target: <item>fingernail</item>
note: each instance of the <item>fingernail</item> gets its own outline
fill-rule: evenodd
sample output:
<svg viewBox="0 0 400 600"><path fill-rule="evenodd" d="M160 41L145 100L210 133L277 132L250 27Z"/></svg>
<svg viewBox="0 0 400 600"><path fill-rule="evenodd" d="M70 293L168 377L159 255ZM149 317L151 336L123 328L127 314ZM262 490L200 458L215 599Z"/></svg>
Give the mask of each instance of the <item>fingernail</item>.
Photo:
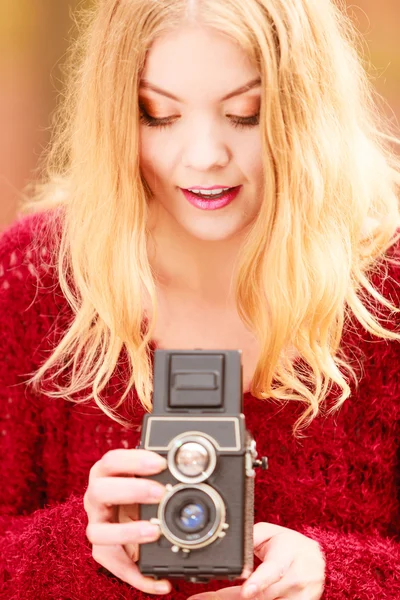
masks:
<svg viewBox="0 0 400 600"><path fill-rule="evenodd" d="M144 524L140 526L140 534L142 538L151 538L155 537L159 535L160 531L159 527L156 525L148 524Z"/></svg>
<svg viewBox="0 0 400 600"><path fill-rule="evenodd" d="M166 459L164 457L160 456L155 456L150 459L149 458L148 464L150 468L156 468L161 470L165 470L166 469L168 464Z"/></svg>
<svg viewBox="0 0 400 600"><path fill-rule="evenodd" d="M159 582L161 583L156 583L154 587L156 593L167 593L170 591L170 587L168 583L163 583Z"/></svg>
<svg viewBox="0 0 400 600"><path fill-rule="evenodd" d="M164 494L165 490L165 488L158 485L152 485L150 488L150 496L155 499L161 499Z"/></svg>
<svg viewBox="0 0 400 600"><path fill-rule="evenodd" d="M258 593L259 589L259 587L255 584L252 583L243 588L243 597L246 598L250 598L254 596Z"/></svg>

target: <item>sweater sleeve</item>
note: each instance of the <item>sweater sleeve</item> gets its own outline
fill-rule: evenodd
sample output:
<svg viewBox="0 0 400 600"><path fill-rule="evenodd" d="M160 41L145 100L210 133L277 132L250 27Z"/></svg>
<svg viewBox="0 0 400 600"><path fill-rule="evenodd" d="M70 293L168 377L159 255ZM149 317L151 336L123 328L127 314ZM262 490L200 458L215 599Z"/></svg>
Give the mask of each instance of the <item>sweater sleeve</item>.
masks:
<svg viewBox="0 0 400 600"><path fill-rule="evenodd" d="M318 542L325 556L326 561L325 590L321 600L341 600L345 598L361 600L389 600L400 599L400 512L392 527L391 536L384 536L380 531L358 532L344 532L313 525L304 526L299 532ZM382 280L378 274L373 278L374 284L382 294L398 307L400 306L400 267L389 262L387 276ZM398 444L400 437L400 399L394 391L394 415L397 425L397 435L394 436L393 443L397 445L397 455L400 460L400 448ZM400 241L388 253L389 259L400 261ZM389 321L384 324L386 328L398 330L398 317L388 316ZM399 487L400 481L400 466L397 460L397 472L395 476ZM400 364L400 343L394 342L397 346L398 363ZM400 503L400 491L398 487L398 498ZM400 227L396 232L400 233Z"/></svg>
<svg viewBox="0 0 400 600"><path fill-rule="evenodd" d="M85 600L92 598L139 600L155 598L140 592L102 568L92 557L92 547L86 536L88 520L83 504L83 495L71 494L62 502L50 506L46 504L46 471L43 466L42 453L44 420L41 407L45 399L34 393L22 382L32 370L32 358L40 341L41 314L36 302L37 289L34 264L26 260L20 247L25 234L21 224L15 224L0 235L0 451L1 461L0 510L0 600Z"/></svg>
<svg viewBox="0 0 400 600"><path fill-rule="evenodd" d="M400 541L393 538L383 536L377 532L373 534L351 533L345 533L321 527L307 526L300 530L302 534L318 542L324 554L326 562L325 587L321 600L343 600L344 598L362 600L392 600L400 598Z"/></svg>

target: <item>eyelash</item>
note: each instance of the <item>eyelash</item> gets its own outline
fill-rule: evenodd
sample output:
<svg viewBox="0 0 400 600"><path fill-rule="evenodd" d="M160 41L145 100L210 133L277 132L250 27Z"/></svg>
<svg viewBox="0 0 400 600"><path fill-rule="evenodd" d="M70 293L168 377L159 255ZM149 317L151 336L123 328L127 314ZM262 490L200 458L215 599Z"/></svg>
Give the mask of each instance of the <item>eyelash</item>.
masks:
<svg viewBox="0 0 400 600"><path fill-rule="evenodd" d="M150 127L164 128L168 127L173 124L171 119L156 119L152 117L142 108L140 108L140 121L146 125ZM235 128L239 128L243 129L246 128L253 127L259 124L260 112L255 115L247 118L243 118L237 117L232 123Z"/></svg>

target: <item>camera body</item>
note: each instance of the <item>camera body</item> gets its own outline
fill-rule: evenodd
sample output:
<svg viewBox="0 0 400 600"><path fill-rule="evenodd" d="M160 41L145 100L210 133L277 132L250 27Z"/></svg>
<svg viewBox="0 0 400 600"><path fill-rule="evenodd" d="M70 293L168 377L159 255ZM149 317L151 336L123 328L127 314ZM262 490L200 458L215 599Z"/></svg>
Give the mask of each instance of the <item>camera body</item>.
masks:
<svg viewBox="0 0 400 600"><path fill-rule="evenodd" d="M212 579L226 579L247 578L253 569L254 484L255 466L267 467L267 459L258 462L254 439L246 429L243 406L241 351L171 350L156 350L154 358L153 412L144 416L139 448L154 451L168 459L168 468L150 478L166 485L166 493L159 504L141 504L137 518L159 524L162 534L158 541L140 545L138 565L142 574L156 578L181 578L194 582L206 582ZM121 522L128 520L129 507L119 506L119 518ZM125 546L125 550L131 555L130 549Z"/></svg>

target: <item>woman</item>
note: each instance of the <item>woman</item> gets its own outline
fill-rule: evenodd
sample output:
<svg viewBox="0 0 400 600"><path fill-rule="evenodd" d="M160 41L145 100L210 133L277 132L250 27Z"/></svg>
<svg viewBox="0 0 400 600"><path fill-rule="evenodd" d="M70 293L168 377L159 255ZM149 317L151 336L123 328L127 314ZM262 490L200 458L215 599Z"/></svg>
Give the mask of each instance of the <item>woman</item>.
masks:
<svg viewBox="0 0 400 600"><path fill-rule="evenodd" d="M249 598L297 600L393 598L400 595L399 573L400 553L396 478L399 418L398 341L395 318L399 311L399 161L388 142L398 142L379 110L356 48L358 39L347 18L330 0L202 0L102 0L83 16L84 27L71 55L67 92L58 114L44 179L20 212L26 214L2 235L3 419L4 488L1 496L3 535L3 579L7 598L149 598L148 594L172 598ZM136 564L140 544L159 539L159 528L147 522L116 523L115 506L159 501L166 489L158 483L151 497L151 475L165 468L165 462L152 452L135 450L144 413L151 409L153 355L156 348L242 349L244 412L260 453L270 456L270 471L256 475L254 538L257 568L245 582L193 584L181 580L157 582L140 574Z"/></svg>

